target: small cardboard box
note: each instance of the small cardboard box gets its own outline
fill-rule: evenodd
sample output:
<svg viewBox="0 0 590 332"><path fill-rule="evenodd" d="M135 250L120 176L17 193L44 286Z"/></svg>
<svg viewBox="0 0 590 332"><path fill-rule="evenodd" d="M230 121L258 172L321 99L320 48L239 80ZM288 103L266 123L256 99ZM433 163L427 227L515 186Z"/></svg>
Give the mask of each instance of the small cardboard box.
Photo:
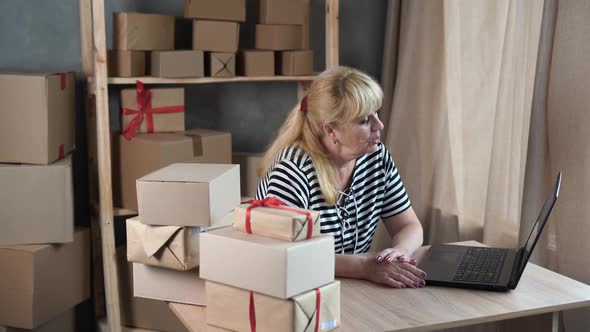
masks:
<svg viewBox="0 0 590 332"><path fill-rule="evenodd" d="M179 271L137 263L133 263L133 282L134 296L144 298L197 305L206 305L205 280L199 278L199 268L188 271Z"/></svg>
<svg viewBox="0 0 590 332"><path fill-rule="evenodd" d="M241 232L229 227L202 233L200 241L200 276L204 279L284 299L292 297L296 295L327 284L334 281L334 268L335 264L334 245L334 240L332 236L319 236L306 241L288 242Z"/></svg>
<svg viewBox="0 0 590 332"><path fill-rule="evenodd" d="M153 132L172 132L185 131L184 88L154 88L149 90L149 102L146 108L135 133L149 133L148 121L151 116L153 120ZM132 137L131 125L136 117L140 116L138 112L138 105L137 88L121 90L121 109L122 115L121 126L123 133L129 132L128 138ZM169 112L169 108L175 108L173 112Z"/></svg>
<svg viewBox="0 0 590 332"><path fill-rule="evenodd" d="M284 24L301 25L305 24L305 14L309 9L309 2L307 2L308 8L305 7L305 1L301 0L260 0L259 4L259 24Z"/></svg>
<svg viewBox="0 0 590 332"><path fill-rule="evenodd" d="M114 50L109 50L107 54L108 76L113 77L138 77L146 75L146 51Z"/></svg>
<svg viewBox="0 0 590 332"><path fill-rule="evenodd" d="M74 243L59 245L35 245L0 247L0 265L2 269L0 276L0 324L20 328L33 329L47 322L90 297L90 234L89 229L80 228L75 230Z"/></svg>
<svg viewBox="0 0 590 332"><path fill-rule="evenodd" d="M256 24L256 31L255 44L256 49L271 50L287 50L300 49L302 45L302 25L266 25Z"/></svg>
<svg viewBox="0 0 590 332"><path fill-rule="evenodd" d="M236 58L235 53L230 53L212 52L207 54L207 69L208 76L213 77L235 77L236 62Z"/></svg>
<svg viewBox="0 0 590 332"><path fill-rule="evenodd" d="M137 180L137 189L140 220L143 224L154 225L201 226L207 227L214 225L222 220L240 202L239 181L239 165L177 163L165 167L149 174Z"/></svg>
<svg viewBox="0 0 590 332"><path fill-rule="evenodd" d="M204 77L204 56L202 51L194 50L178 50L176 51L155 51L151 52L151 75L157 77L177 78L192 77Z"/></svg>
<svg viewBox="0 0 590 332"><path fill-rule="evenodd" d="M289 210L277 208L265 207L256 207L250 210L250 221L252 234L268 237L285 241L299 241L306 240L309 233L309 227L311 227L311 237L315 237L320 235L320 230L319 211L296 209L287 207ZM246 211L251 204L242 204L234 209L234 220L233 227L239 231L246 232ZM311 218L311 225L308 220L308 213Z"/></svg>
<svg viewBox="0 0 590 332"><path fill-rule="evenodd" d="M233 22L196 20L193 23L193 49L198 50L218 52L225 52L234 53L238 51L239 33L239 23Z"/></svg>
<svg viewBox="0 0 590 332"><path fill-rule="evenodd" d="M336 281L319 288L302 293L290 299L280 299L256 293L251 295L249 291L209 281L206 281L207 307L206 319L208 324L236 331L250 331L250 318L253 314L256 324L256 330L261 331L273 331L300 332L313 331L317 323L321 332L334 329L340 325L340 282ZM251 298L253 302L253 308L251 304ZM319 316L320 321L316 322Z"/></svg>
<svg viewBox="0 0 590 332"><path fill-rule="evenodd" d="M278 55L280 58L277 62L278 67L277 71L278 71L280 75L292 76L305 75L313 75L313 50L295 50L293 51L287 51L279 52Z"/></svg>
<svg viewBox="0 0 590 332"><path fill-rule="evenodd" d="M72 242L74 233L73 200L72 171L71 157L69 156L61 160L46 166L32 165L0 164L0 245L30 244L39 243L63 243Z"/></svg>
<svg viewBox="0 0 590 332"><path fill-rule="evenodd" d="M238 60L239 75L256 77L257 76L275 76L275 56L273 51L255 50L240 50Z"/></svg>
<svg viewBox="0 0 590 332"><path fill-rule="evenodd" d="M127 12L125 13L113 13L113 48L121 50L174 50L174 31L175 27L174 16L155 14L137 13Z"/></svg>
<svg viewBox="0 0 590 332"><path fill-rule="evenodd" d="M256 195L257 187L260 181L260 177L257 174L257 169L262 158L262 154L256 153L245 153L237 152L233 154L233 163L240 165L241 196L255 197Z"/></svg>
<svg viewBox="0 0 590 332"><path fill-rule="evenodd" d="M75 139L75 77L74 73L51 74L47 73L25 73L11 74L5 73L0 75L0 162L13 163L48 164L63 157L74 149Z"/></svg>
<svg viewBox="0 0 590 332"><path fill-rule="evenodd" d="M26 329L16 328L5 326L7 327L0 326L0 332L76 332L76 321L75 308L71 308L58 315L58 316L45 323L34 329Z"/></svg>
<svg viewBox="0 0 590 332"><path fill-rule="evenodd" d="M181 162L227 164L232 164L231 156L232 150L230 133L203 129L193 129L185 132L175 133L137 134L130 142L121 135L113 139L113 196L115 206L138 212L136 188L136 180L141 177L168 165Z"/></svg>
<svg viewBox="0 0 590 332"><path fill-rule="evenodd" d="M185 0L184 7L184 17L191 17L200 19L233 21L242 22L246 22L246 5L245 0Z"/></svg>

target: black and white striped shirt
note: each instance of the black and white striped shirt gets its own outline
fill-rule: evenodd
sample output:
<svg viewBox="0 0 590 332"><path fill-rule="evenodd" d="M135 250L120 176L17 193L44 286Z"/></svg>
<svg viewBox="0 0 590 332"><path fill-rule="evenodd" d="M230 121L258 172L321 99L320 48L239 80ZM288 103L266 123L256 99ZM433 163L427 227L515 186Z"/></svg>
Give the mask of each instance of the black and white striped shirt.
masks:
<svg viewBox="0 0 590 332"><path fill-rule="evenodd" d="M258 185L256 198L261 199L271 196L277 197L290 206L294 207L320 211L321 233L334 235L336 253L343 253L350 254L368 252L379 218L387 218L403 212L411 206L409 198L390 154L381 142L378 150L373 153L364 155L357 159L350 188L342 194L343 198L336 205L327 206L316 176L315 168L309 155L299 147L293 146L284 149L275 160L271 168Z"/></svg>

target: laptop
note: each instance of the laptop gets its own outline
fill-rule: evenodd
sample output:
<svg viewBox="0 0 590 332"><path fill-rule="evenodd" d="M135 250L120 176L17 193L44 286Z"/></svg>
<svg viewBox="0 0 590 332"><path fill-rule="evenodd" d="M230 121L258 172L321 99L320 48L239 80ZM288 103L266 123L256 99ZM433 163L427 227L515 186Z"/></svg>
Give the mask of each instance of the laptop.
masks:
<svg viewBox="0 0 590 332"><path fill-rule="evenodd" d="M517 249L467 246L444 244L432 245L421 261L418 267L427 273L426 284L431 285L499 291L506 291L516 288L534 248L538 241L559 194L562 175L559 171L552 191L543 206L534 224L527 240Z"/></svg>

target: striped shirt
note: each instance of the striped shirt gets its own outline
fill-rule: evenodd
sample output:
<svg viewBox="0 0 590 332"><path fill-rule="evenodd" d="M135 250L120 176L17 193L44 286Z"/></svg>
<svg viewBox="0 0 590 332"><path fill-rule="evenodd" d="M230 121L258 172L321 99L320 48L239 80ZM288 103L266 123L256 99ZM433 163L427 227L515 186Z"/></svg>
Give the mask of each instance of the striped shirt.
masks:
<svg viewBox="0 0 590 332"><path fill-rule="evenodd" d="M302 149L296 146L291 146L284 149L275 160L270 169L261 180L258 186L256 198L261 199L271 196L276 196L290 206L298 208L320 211L321 233L333 235L335 242L335 252L348 254L368 252L379 218L387 218L398 214L409 208L411 204L399 174L390 154L381 142L378 150L372 153L364 155L358 158L353 172L351 186L343 194L341 191L338 203L330 206L326 203L316 176L315 168L309 155Z"/></svg>

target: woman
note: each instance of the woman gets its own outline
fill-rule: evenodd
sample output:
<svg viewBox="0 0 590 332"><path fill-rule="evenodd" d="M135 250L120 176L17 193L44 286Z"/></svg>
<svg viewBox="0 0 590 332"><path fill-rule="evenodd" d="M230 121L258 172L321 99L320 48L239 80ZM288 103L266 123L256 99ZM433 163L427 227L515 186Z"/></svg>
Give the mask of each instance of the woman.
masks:
<svg viewBox="0 0 590 332"><path fill-rule="evenodd" d="M316 78L299 106L292 110L282 127L278 136L263 157L259 171L262 176L257 192L258 200L270 196L278 197L290 206L320 211L321 233L334 235L336 255L336 276L365 279L398 288L425 286L425 273L416 267L412 254L422 244L423 234L421 225L411 206L400 177L388 151L380 141L380 131L384 128L376 112L381 106L383 93L378 83L365 74L352 68L338 67L325 71ZM392 247L375 255L367 255L379 218L382 218L391 237Z"/></svg>

